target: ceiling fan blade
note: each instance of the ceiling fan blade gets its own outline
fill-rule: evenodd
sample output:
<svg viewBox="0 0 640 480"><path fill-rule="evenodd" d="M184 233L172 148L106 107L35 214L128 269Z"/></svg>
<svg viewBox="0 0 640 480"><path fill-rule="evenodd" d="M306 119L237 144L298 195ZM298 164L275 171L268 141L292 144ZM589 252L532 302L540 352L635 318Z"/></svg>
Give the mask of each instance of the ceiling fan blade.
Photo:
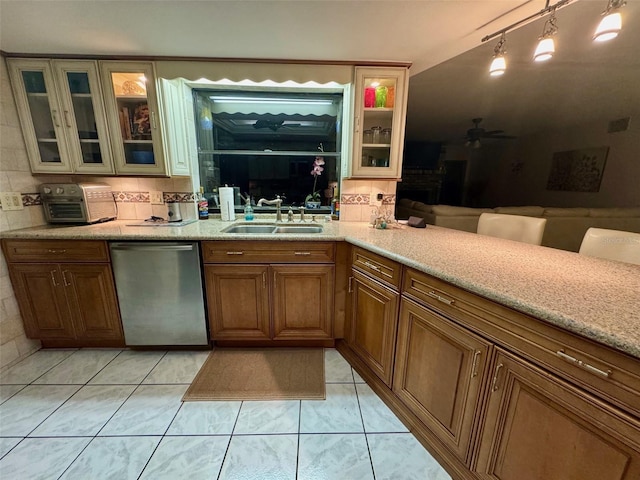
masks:
<svg viewBox="0 0 640 480"><path fill-rule="evenodd" d="M486 136L498 134L500 134L504 133L504 130L493 130L491 131L487 131L483 132L483 135Z"/></svg>
<svg viewBox="0 0 640 480"><path fill-rule="evenodd" d="M518 138L516 136L508 135L492 135L487 138L502 139L514 139Z"/></svg>

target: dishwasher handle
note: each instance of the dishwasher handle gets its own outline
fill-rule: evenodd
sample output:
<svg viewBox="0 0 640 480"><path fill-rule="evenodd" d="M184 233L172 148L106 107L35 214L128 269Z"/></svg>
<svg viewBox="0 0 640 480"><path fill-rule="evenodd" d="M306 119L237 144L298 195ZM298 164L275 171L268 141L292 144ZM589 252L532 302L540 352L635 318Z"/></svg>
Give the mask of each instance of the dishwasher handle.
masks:
<svg viewBox="0 0 640 480"><path fill-rule="evenodd" d="M130 251L193 251L195 245L191 244L150 244L146 245L142 244L135 244L133 245L125 243L111 243L111 250Z"/></svg>

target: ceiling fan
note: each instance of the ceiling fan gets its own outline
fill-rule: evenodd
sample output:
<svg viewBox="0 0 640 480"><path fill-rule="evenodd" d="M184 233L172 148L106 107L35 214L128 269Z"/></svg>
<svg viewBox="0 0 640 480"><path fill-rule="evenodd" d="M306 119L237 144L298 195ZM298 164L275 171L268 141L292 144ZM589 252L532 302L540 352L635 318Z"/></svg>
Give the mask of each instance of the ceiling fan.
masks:
<svg viewBox="0 0 640 480"><path fill-rule="evenodd" d="M279 120L259 119L253 124L253 129L258 129L267 128L275 132L281 128L300 127L302 124L289 121L284 119Z"/></svg>
<svg viewBox="0 0 640 480"><path fill-rule="evenodd" d="M474 148L479 148L481 145L481 139L485 138L500 139L515 139L515 136L505 135L503 130L494 130L488 131L481 127L479 125L483 119L478 117L472 119L474 127L467 130L466 137L465 136L466 141L465 145Z"/></svg>

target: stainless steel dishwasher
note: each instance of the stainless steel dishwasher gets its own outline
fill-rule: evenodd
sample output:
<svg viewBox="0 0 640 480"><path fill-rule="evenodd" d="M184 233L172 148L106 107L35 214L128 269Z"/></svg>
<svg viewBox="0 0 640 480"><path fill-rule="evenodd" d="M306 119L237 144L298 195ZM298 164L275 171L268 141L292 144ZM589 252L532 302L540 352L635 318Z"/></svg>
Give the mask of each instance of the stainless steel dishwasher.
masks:
<svg viewBox="0 0 640 480"><path fill-rule="evenodd" d="M208 345L208 337L205 316L204 301L200 263L199 243L195 242L135 242L110 242L110 249L126 344L132 346L155 345L159 346L174 345Z"/></svg>

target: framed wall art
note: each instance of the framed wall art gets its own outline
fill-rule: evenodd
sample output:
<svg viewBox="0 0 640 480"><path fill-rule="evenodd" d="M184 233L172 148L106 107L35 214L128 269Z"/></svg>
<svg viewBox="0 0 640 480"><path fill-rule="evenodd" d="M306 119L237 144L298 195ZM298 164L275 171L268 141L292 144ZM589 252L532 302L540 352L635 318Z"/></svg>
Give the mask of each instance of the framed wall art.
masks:
<svg viewBox="0 0 640 480"><path fill-rule="evenodd" d="M609 149L609 146L602 147L590 148L559 152L555 152L553 155L547 186L547 190L551 190L585 192L598 192L600 188L603 173Z"/></svg>

